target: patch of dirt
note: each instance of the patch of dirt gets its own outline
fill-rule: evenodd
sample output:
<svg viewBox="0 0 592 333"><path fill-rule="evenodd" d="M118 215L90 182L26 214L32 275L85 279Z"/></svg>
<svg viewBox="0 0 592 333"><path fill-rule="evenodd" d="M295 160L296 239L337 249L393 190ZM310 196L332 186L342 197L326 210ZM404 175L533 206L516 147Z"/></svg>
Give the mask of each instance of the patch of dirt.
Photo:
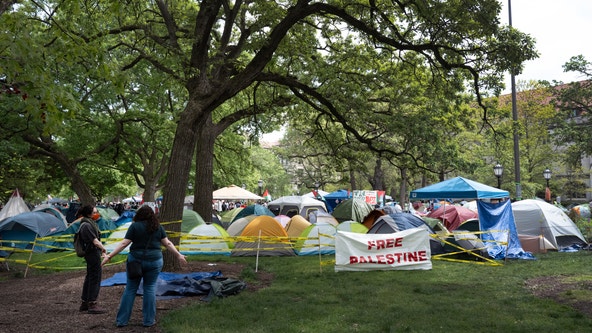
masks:
<svg viewBox="0 0 592 333"><path fill-rule="evenodd" d="M0 270L0 324L0 333L25 332L78 332L82 331L111 332L115 330L115 317L124 286L102 287L100 292L99 305L108 311L104 314L90 314L78 311L80 303L80 295L85 275L84 271L67 272L39 275L30 270L25 278L23 278L24 268L11 264L10 271ZM118 328L116 332L161 332L158 321L167 311L179 308L191 303L203 303L200 296L157 301L157 325L149 328L142 327L141 298L136 299L133 313L128 326L124 328ZM190 261L181 273L221 271L224 277L239 278L246 265L216 262ZM253 292L270 285L274 276L265 272L257 272L255 282L247 280L247 289L242 292ZM110 277L115 273L125 271L124 264L104 267L102 279Z"/></svg>
<svg viewBox="0 0 592 333"><path fill-rule="evenodd" d="M574 308L585 316L592 318L592 298L588 296L592 293L592 277L575 279L569 276L563 276L551 276L532 279L526 281L526 286L534 295L538 297L550 299L558 303Z"/></svg>

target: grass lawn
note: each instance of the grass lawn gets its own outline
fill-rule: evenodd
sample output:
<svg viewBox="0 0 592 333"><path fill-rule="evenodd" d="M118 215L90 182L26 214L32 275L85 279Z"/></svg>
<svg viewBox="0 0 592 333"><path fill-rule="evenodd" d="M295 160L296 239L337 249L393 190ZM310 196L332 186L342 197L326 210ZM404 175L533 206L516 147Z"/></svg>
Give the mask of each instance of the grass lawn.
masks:
<svg viewBox="0 0 592 333"><path fill-rule="evenodd" d="M315 332L578 332L592 332L592 251L581 251L574 253L558 253L536 254L537 260L521 260L509 261L500 266L433 260L433 269L425 271L334 272L333 255L323 256L323 265L319 264L319 256L277 257L259 257L258 270L274 275L271 285L255 292L244 291L239 294L207 303L198 300L183 308L167 311L158 323L164 332L271 332ZM33 254L31 261L39 267L80 270L80 258L59 253ZM190 256L189 260L246 264L239 278L248 283L254 283L257 277L255 273L256 257ZM52 274L51 269L34 269L30 274ZM28 254L20 253L13 256L22 263L27 261ZM535 296L549 292L555 299ZM585 311L577 311L576 303Z"/></svg>
<svg viewBox="0 0 592 333"><path fill-rule="evenodd" d="M501 266L494 267L470 263L449 262L433 260L433 270L416 271L334 272L330 255L322 258L327 264L320 267L318 257L259 257L259 268L275 275L272 286L254 293L244 293L207 303L198 303L170 313L160 322L166 332L415 332L592 332L592 319L571 307L546 298L535 297L531 289L531 279L554 276L579 281L560 293L568 303L579 299L592 303L590 262L592 258L592 252L583 251L575 253L563 253L553 252L537 255L537 260L524 260L510 261ZM249 269L244 273L247 283L255 266L255 258L232 258L221 259L249 264ZM196 257L195 260L215 260L211 257Z"/></svg>

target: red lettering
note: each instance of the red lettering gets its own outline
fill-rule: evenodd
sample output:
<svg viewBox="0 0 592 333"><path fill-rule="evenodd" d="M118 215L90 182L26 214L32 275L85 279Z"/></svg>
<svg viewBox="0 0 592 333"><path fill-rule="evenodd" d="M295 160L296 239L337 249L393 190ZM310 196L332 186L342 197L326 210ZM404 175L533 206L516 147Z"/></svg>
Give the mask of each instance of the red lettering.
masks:
<svg viewBox="0 0 592 333"><path fill-rule="evenodd" d="M355 256L350 256L350 264L356 264L358 262L358 258Z"/></svg>
<svg viewBox="0 0 592 333"><path fill-rule="evenodd" d="M387 242L387 246L385 247L390 248L394 248L394 239L390 238L392 239L388 239Z"/></svg>
<svg viewBox="0 0 592 333"><path fill-rule="evenodd" d="M387 264L391 265L395 262L394 255L391 253L390 253L386 255L387 260Z"/></svg>
<svg viewBox="0 0 592 333"><path fill-rule="evenodd" d="M368 250L371 250L372 248L372 247L376 246L376 242L371 240L370 239L367 243L368 246Z"/></svg>
<svg viewBox="0 0 592 333"><path fill-rule="evenodd" d="M425 261L429 260L427 258L427 251L423 250L418 252L418 257L419 261Z"/></svg>
<svg viewBox="0 0 592 333"><path fill-rule="evenodd" d="M379 264L386 264L385 257L384 255L377 255L376 257L377 261L375 261Z"/></svg>
<svg viewBox="0 0 592 333"><path fill-rule="evenodd" d="M400 247L404 246L402 244L403 238L401 237L396 239L395 240L395 247Z"/></svg>
<svg viewBox="0 0 592 333"><path fill-rule="evenodd" d="M386 244L385 240L377 240L376 243L377 246L377 250L384 249L386 245Z"/></svg>

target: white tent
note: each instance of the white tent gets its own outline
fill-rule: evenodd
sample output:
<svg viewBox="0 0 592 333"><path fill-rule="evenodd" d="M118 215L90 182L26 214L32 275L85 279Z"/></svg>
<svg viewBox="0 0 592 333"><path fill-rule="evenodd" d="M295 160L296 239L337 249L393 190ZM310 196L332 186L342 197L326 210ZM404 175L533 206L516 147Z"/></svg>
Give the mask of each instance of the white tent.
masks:
<svg viewBox="0 0 592 333"><path fill-rule="evenodd" d="M247 190L235 185L232 185L213 191L213 199L216 200L262 200L263 198Z"/></svg>
<svg viewBox="0 0 592 333"><path fill-rule="evenodd" d="M0 212L0 221L4 220L4 219L18 215L26 212L30 212L30 210L23 199L20 194L17 188L13 193L11 197L3 208Z"/></svg>
<svg viewBox="0 0 592 333"><path fill-rule="evenodd" d="M117 246L124 238L132 222L127 222L118 227L115 231L110 234L108 238L104 239L104 245L108 252L112 252ZM123 254L127 254L131 245L130 243L124 250L119 253Z"/></svg>
<svg viewBox="0 0 592 333"><path fill-rule="evenodd" d="M586 245L586 240L576 225L560 208L541 200L527 199L512 203L512 209L518 234L530 236L543 236L545 239L545 244L552 244L554 250L558 250L575 244Z"/></svg>
<svg viewBox="0 0 592 333"><path fill-rule="evenodd" d="M310 213L317 211L327 212L326 206L324 202L310 197L300 196L285 196L269 202L267 207L276 215L286 215L290 217L296 215L300 215L308 219Z"/></svg>

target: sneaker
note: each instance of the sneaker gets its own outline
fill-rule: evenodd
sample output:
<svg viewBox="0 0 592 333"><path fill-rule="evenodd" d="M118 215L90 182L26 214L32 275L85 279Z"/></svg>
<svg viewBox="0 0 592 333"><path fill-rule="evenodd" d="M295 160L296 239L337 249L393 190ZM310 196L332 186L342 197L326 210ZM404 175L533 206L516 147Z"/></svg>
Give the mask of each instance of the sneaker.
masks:
<svg viewBox="0 0 592 333"><path fill-rule="evenodd" d="M101 308L97 305L97 302L89 302L88 305L88 313L91 314L101 314L106 313L106 310L105 310Z"/></svg>

